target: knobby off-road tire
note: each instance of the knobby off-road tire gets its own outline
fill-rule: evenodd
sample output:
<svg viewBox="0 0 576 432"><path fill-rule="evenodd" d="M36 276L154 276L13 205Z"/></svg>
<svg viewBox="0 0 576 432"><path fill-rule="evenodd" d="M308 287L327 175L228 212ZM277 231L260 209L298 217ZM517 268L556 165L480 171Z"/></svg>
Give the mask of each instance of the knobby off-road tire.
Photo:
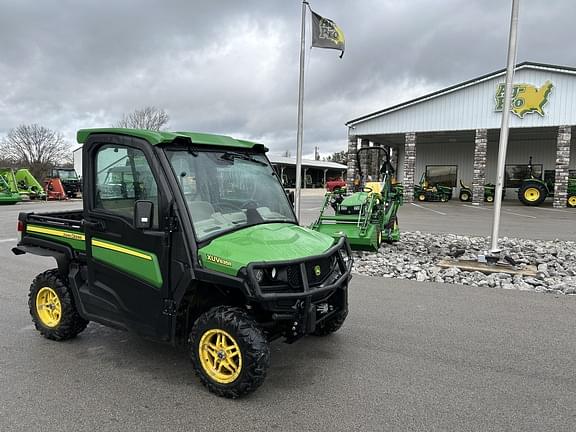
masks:
<svg viewBox="0 0 576 432"><path fill-rule="evenodd" d="M190 333L190 355L194 369L203 384L211 392L219 396L235 399L254 391L264 382L270 362L270 350L269 343L262 331L243 309L225 306L218 306L203 314L197 319Z"/></svg>
<svg viewBox="0 0 576 432"><path fill-rule="evenodd" d="M335 332L339 330L345 322L348 312L342 312L337 314L323 322L317 325L315 330L312 334L315 336L326 336Z"/></svg>
<svg viewBox="0 0 576 432"><path fill-rule="evenodd" d="M543 184L535 182L527 182L520 187L518 191L518 198L524 205L529 206L538 206L544 202L548 194L548 192Z"/></svg>
<svg viewBox="0 0 576 432"><path fill-rule="evenodd" d="M44 272L38 275L31 284L29 294L29 310L36 329L45 337L52 340L61 341L74 338L86 328L88 321L82 318L79 314L75 305L73 296L68 285L61 277L57 269L52 269Z"/></svg>
<svg viewBox="0 0 576 432"><path fill-rule="evenodd" d="M460 201L464 202L468 202L471 201L471 194L468 194L470 193L463 191L465 192L460 192L459 197Z"/></svg>

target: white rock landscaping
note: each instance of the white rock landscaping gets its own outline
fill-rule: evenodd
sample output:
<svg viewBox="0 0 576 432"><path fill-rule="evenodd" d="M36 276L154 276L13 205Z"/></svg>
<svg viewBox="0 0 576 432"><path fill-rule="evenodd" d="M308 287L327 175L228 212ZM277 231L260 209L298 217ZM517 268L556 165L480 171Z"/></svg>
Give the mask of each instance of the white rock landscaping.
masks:
<svg viewBox="0 0 576 432"><path fill-rule="evenodd" d="M519 290L568 294L576 294L576 242L557 240L550 241L503 238L498 242L503 256L508 255L519 264L532 264L537 266L538 272L536 276L523 276L500 273L485 274L477 271L473 272L463 271L457 268L443 268L436 266L440 260L459 255L463 259L476 259L478 255L489 249L489 239L482 237L471 237L452 234L434 234L417 232L402 232L401 241L393 244L383 244L378 252L355 252L354 273L390 278L411 279L419 281L428 281Z"/></svg>

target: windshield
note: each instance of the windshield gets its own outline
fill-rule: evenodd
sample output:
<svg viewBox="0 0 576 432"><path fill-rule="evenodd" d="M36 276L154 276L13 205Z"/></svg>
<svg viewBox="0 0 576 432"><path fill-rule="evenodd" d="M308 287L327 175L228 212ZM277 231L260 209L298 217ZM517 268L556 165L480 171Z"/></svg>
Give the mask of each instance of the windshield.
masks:
<svg viewBox="0 0 576 432"><path fill-rule="evenodd" d="M61 179L67 179L74 180L78 179L75 170L68 170L60 169L58 170L57 171L57 176Z"/></svg>
<svg viewBox="0 0 576 432"><path fill-rule="evenodd" d="M297 222L285 193L265 155L233 151L205 151L167 150L167 155L184 195L192 220L197 239L201 241L211 238L231 230L263 223L276 222Z"/></svg>

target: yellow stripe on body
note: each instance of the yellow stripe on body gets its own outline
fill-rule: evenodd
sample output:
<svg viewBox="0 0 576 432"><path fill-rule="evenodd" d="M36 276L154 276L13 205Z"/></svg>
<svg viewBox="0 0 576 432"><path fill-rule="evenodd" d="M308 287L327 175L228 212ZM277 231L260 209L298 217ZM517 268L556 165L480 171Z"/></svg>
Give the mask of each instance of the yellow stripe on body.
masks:
<svg viewBox="0 0 576 432"><path fill-rule="evenodd" d="M84 234L74 233L53 229L36 226L29 225L25 228L27 232L33 232L43 234L52 235L69 239L76 240L84 241L85 239Z"/></svg>
<svg viewBox="0 0 576 432"><path fill-rule="evenodd" d="M130 255L147 260L152 260L153 258L149 255L144 254L136 251L112 244L98 240L92 239L92 246L100 247L122 253Z"/></svg>

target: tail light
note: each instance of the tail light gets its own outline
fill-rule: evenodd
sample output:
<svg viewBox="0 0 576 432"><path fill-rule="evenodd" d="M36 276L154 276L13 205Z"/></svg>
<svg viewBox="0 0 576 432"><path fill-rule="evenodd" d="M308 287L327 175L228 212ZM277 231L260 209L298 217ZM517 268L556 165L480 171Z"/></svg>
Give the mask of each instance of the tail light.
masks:
<svg viewBox="0 0 576 432"><path fill-rule="evenodd" d="M19 220L18 219L17 227L17 231L23 233L25 230L25 226L23 221Z"/></svg>

